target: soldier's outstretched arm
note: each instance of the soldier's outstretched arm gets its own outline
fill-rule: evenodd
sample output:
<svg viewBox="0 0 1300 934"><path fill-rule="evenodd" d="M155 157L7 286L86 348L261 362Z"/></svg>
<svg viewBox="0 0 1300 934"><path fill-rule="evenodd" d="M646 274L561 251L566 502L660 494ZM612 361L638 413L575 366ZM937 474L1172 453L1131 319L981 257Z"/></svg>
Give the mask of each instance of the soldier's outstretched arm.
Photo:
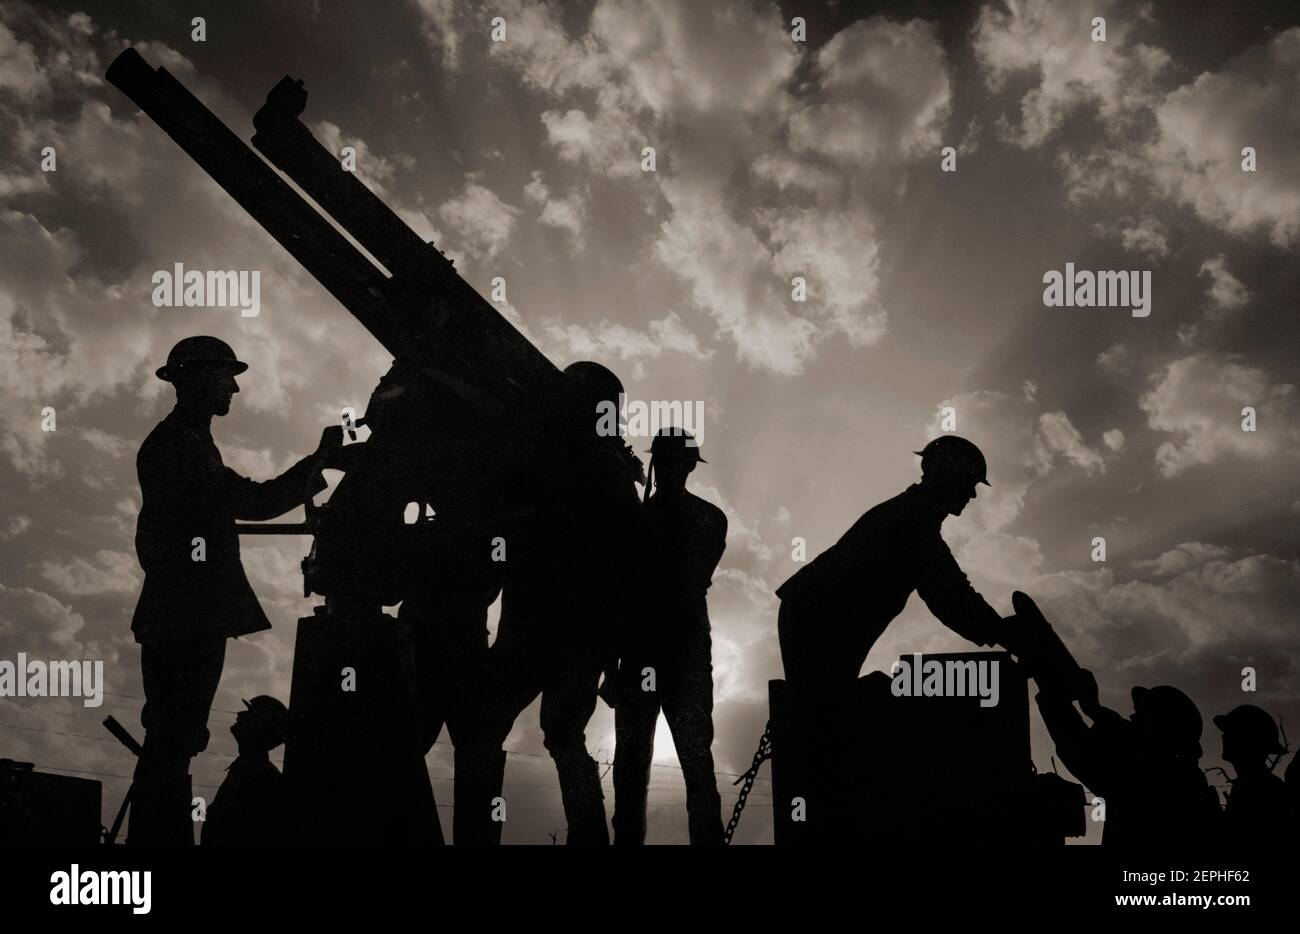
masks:
<svg viewBox="0 0 1300 934"><path fill-rule="evenodd" d="M1071 773L1091 790L1096 791L1109 787L1109 766L1113 757L1111 738L1121 716L1095 703L1088 715L1095 721L1090 728L1074 705L1074 698L1069 690L1043 689L1036 696L1037 704L1058 756Z"/></svg>
<svg viewBox="0 0 1300 934"><path fill-rule="evenodd" d="M262 521L272 519L289 511L325 489L327 485L320 471L332 461L342 447L342 427L335 426L324 430L318 449L302 459L283 473L272 479L258 482L242 476L230 468L225 468L225 478L235 518Z"/></svg>
<svg viewBox="0 0 1300 934"><path fill-rule="evenodd" d="M972 586L945 544L940 541L938 545L925 548L918 556L920 564L917 591L932 613L945 625L964 638L981 645L988 646L999 642L1004 629L1002 617Z"/></svg>

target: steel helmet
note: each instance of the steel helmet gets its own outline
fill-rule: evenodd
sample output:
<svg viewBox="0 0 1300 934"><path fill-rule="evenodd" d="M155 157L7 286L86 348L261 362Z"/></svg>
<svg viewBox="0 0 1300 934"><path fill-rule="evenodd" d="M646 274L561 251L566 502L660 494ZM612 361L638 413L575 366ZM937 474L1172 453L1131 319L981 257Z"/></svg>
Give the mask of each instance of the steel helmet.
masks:
<svg viewBox="0 0 1300 934"><path fill-rule="evenodd" d="M672 427L663 427L655 436L648 452L653 457L661 460L677 460L684 459L702 463L708 463L701 455L699 444L690 433L683 429Z"/></svg>
<svg viewBox="0 0 1300 934"><path fill-rule="evenodd" d="M987 468L984 456L975 444L959 436L944 434L930 441L920 451L912 452L922 457L922 474L944 479L965 480L990 486L986 478Z"/></svg>
<svg viewBox="0 0 1300 934"><path fill-rule="evenodd" d="M1158 720L1165 729L1168 740L1176 747L1195 748L1198 758L1201 752L1199 744L1203 729L1203 719L1195 703L1180 689L1166 684L1151 688L1136 686L1130 690L1135 711L1147 714Z"/></svg>
<svg viewBox="0 0 1300 934"><path fill-rule="evenodd" d="M600 426L606 416L602 406L612 403L617 421L617 434L622 435L624 427L622 404L623 386L617 376L603 365L590 361L578 361L565 368L564 374L572 410L578 418L596 420L598 433L604 433Z"/></svg>
<svg viewBox="0 0 1300 934"><path fill-rule="evenodd" d="M184 338L171 349L165 364L156 371L156 377L173 383L177 377L184 374L210 368L225 369L233 375L244 372L247 368L247 364L237 359L231 347L216 337L201 335Z"/></svg>
<svg viewBox="0 0 1300 934"><path fill-rule="evenodd" d="M283 742L288 727L289 713L283 703L276 698L268 695L259 695L250 700L244 699L243 703L249 712L259 717L279 742Z"/></svg>
<svg viewBox="0 0 1300 934"><path fill-rule="evenodd" d="M1250 748L1268 755L1280 754L1286 751L1280 742L1277 726L1272 716L1258 706L1250 704L1244 704L1236 707L1228 713L1215 716L1212 721L1225 735L1232 734Z"/></svg>

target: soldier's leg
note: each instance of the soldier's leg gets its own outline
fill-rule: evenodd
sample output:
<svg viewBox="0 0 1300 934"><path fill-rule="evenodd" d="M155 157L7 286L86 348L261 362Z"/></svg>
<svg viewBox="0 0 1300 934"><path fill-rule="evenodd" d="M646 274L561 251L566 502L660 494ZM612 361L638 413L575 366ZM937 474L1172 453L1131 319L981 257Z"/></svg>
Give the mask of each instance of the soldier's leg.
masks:
<svg viewBox="0 0 1300 934"><path fill-rule="evenodd" d="M634 676L641 669L634 665L626 689L622 691L615 712L616 745L613 769L615 809L612 821L615 845L641 845L645 842L648 789L650 783L654 736L660 708L658 692L641 691L641 681Z"/></svg>
<svg viewBox="0 0 1300 934"><path fill-rule="evenodd" d="M413 671L420 748L427 754L436 742L446 722L450 696L448 674L455 670L448 657L455 653L447 634L444 617L432 606L422 601L417 605L409 599L403 603L400 613L400 620L412 623Z"/></svg>
<svg viewBox="0 0 1300 934"><path fill-rule="evenodd" d="M141 663L146 700L141 716L145 737L133 780L131 815L128 841L133 844L193 844L193 827L190 815L190 791L189 768L192 757L206 748L209 737L207 722L224 663L225 639L221 637L198 640L173 641L142 646Z"/></svg>
<svg viewBox="0 0 1300 934"><path fill-rule="evenodd" d="M567 843L575 845L608 845L609 838L605 815L598 763L592 758L586 747L585 728L595 710L602 663L595 654L575 646L566 651L553 652L553 675L547 679L542 694L541 723L545 746L555 762L568 828Z"/></svg>
<svg viewBox="0 0 1300 934"><path fill-rule="evenodd" d="M488 647L487 606L461 606L449 609L447 623L449 627L442 681L442 694L447 728L454 747L454 795L453 842L458 845L495 845L500 843L502 827L498 805L502 792L506 757L502 747L503 737L489 728L481 714L488 685Z"/></svg>
<svg viewBox="0 0 1300 934"><path fill-rule="evenodd" d="M455 843L495 845L501 843L502 825L496 800L502 798L506 757L503 747L519 714L542 692L544 673L541 648L532 628L503 620L496 640L485 654L469 702L458 706L458 712L449 726L455 748L455 791L457 804L454 822Z"/></svg>
<svg viewBox="0 0 1300 934"><path fill-rule="evenodd" d="M713 707L713 687L710 638L708 631L690 636L677 669L669 679L663 698L663 707L682 769L686 790L690 841L692 845L720 845L723 840L720 796L718 792L711 748L714 736L712 717Z"/></svg>

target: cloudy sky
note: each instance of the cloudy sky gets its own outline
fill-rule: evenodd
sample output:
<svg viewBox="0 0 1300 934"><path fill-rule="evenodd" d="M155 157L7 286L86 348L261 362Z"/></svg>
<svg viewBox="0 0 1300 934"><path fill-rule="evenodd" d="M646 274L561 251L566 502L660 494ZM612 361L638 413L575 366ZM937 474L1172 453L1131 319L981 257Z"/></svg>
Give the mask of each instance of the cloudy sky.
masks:
<svg viewBox="0 0 1300 934"><path fill-rule="evenodd" d="M106 821L124 792L131 759L97 724L111 712L138 733L139 662L128 626L141 579L131 543L140 500L133 454L173 399L152 373L179 337L215 333L251 363L231 413L213 427L227 464L263 479L305 453L344 405L362 406L389 361L379 345L102 75L126 44L171 71L245 140L266 93L286 72L307 82L307 121L331 150L356 147L359 174L486 294L495 275L508 282L508 315L558 365L592 357L617 369L634 399L702 400L705 457L693 487L729 514L728 548L711 591L720 771L746 768L766 717L766 680L780 675L772 590L792 572L791 539L822 551L864 510L917 477L916 448L937 431L944 406L989 456L991 486L944 534L979 589L1006 613L1015 588L1033 595L1082 662L1098 671L1104 700L1127 714L1132 684L1172 683L1187 689L1208 717L1249 699L1300 724L1295 608L1300 594L1296 309L1300 291L1300 13L1292 3L775 3L765 0L345 4L326 1L219 4L6 3L0 14L0 657L103 658L111 695L98 711L63 700L0 701L0 755L104 775ZM289 693L295 619L309 610L296 565L307 543L289 538L249 542L243 560L275 630L232 644L197 785L218 784L235 746L224 728L243 696ZM511 735L508 842L545 842L564 822L533 707ZM186 268L261 270L262 312L153 307L151 275L180 261ZM1069 262L1088 270L1150 270L1154 292L1149 318L1118 308L1044 308L1042 275ZM871 654L867 668L886 668L901 652L962 648L914 599ZM685 840L684 791L662 726L651 798L651 841ZM737 840L770 841L769 784L760 781ZM603 762L614 749L612 716L603 706L589 726L589 745ZM450 804L450 749L440 745L429 759L440 804ZM1034 761L1050 769L1051 748L1034 719ZM1205 766L1219 765L1217 731L1207 725ZM1241 694L1241 668L1258 669L1258 694ZM206 42L191 41L191 17L206 14ZM791 300L793 276L807 279L807 302ZM1243 146L1256 149L1257 172L1241 171ZM490 40L492 16L505 18L506 41ZM1091 40L1093 16L1106 18L1106 41ZM1255 408L1257 431L1242 431L1242 407ZM1106 538L1107 561L1091 560L1094 537ZM45 146L55 148L57 172L40 169ZM806 42L791 39L792 18L806 19ZM57 431L40 429L45 406L57 412ZM946 146L956 149L956 172L940 170ZM641 171L645 146L656 150L656 172Z"/></svg>

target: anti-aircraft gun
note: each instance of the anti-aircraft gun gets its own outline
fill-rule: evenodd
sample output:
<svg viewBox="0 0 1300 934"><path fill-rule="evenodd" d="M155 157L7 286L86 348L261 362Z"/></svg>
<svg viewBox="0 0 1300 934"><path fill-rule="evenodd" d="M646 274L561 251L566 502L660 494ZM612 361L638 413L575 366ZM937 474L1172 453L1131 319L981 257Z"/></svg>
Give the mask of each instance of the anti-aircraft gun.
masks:
<svg viewBox="0 0 1300 934"><path fill-rule="evenodd" d="M312 534L313 548L303 563L305 594L321 594L326 602L298 626L291 701L293 724L285 755L285 772L308 813L330 813L333 829L305 828L307 840L429 841L440 838L435 806L415 731L408 658L399 627L382 610L403 600L412 579L419 576L420 545L458 529L464 542L503 532L546 494L532 478L554 472L563 453L557 443L570 399L562 372L457 274L452 262L420 237L316 139L300 119L308 97L302 81L284 77L255 116L254 153L164 68L152 68L138 52L128 47L110 66L106 75L328 290L393 355L395 363L375 391L362 421L371 434L363 444L345 446L349 461L344 476L324 507L309 504L305 523L242 524L242 534ZM339 690L344 668L353 671L356 691ZM270 167L278 168L321 209L305 199Z"/></svg>

